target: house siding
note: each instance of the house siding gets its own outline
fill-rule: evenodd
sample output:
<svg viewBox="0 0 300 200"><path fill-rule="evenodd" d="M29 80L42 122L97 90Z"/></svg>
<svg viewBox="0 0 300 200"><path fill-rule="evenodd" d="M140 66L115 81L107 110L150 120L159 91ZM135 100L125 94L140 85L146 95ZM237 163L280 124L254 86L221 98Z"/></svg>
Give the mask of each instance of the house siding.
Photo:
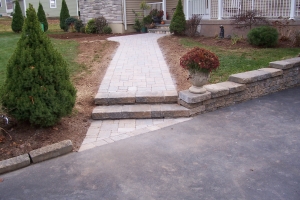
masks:
<svg viewBox="0 0 300 200"><path fill-rule="evenodd" d="M62 0L56 0L56 8L50 8L50 0L26 0L26 8L28 8L31 3L36 11L37 12L39 4L39 2L41 3L45 12L47 18L48 17L59 17L62 3ZM68 7L70 16L74 17L78 16L77 7L77 0L66 0L66 3Z"/></svg>
<svg viewBox="0 0 300 200"><path fill-rule="evenodd" d="M6 1L4 0L0 0L1 4L0 10L0 14L6 14Z"/></svg>
<svg viewBox="0 0 300 200"><path fill-rule="evenodd" d="M137 12L142 12L140 13L144 12L140 9L140 2L141 4L142 0L129 0L131 1L126 1L126 10L127 20L127 24L134 24L135 20L135 16L133 12L131 11L133 10ZM147 0L144 2L149 3L154 3L159 1L156 0Z"/></svg>
<svg viewBox="0 0 300 200"><path fill-rule="evenodd" d="M178 0L167 0L166 3L166 8L167 8L166 10L169 16L169 20L171 20L173 16L173 14L174 14L172 10L174 7L175 9L178 3Z"/></svg>

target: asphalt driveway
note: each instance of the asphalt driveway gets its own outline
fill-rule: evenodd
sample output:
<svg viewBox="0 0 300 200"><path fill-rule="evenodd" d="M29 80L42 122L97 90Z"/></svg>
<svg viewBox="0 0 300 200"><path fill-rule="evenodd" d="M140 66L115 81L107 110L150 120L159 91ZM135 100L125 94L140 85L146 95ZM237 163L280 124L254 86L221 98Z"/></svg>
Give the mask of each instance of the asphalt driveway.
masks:
<svg viewBox="0 0 300 200"><path fill-rule="evenodd" d="M0 183L0 199L6 200L13 199L145 199L222 199L277 200L300 199L300 86L213 112L200 115L191 120L155 131L78 153L73 153L0 176L4 181Z"/></svg>

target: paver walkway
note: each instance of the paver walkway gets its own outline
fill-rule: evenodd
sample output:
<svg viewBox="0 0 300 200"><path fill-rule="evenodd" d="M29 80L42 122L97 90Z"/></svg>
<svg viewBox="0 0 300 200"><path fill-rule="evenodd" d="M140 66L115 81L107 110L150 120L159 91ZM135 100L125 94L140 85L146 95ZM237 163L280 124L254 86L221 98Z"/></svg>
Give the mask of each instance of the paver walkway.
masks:
<svg viewBox="0 0 300 200"><path fill-rule="evenodd" d="M143 34L115 37L109 38L109 40L119 42L120 44L106 72L98 91L98 95L105 96L113 94L125 97L133 94L146 94L150 92L177 92L173 81L161 50L156 40L165 35L148 33L149 34ZM92 121L91 125L79 151L85 150L137 135L159 129L171 125L188 120L193 118L180 118L178 119L145 119L111 120L102 120Z"/></svg>
<svg viewBox="0 0 300 200"><path fill-rule="evenodd" d="M157 42L157 39L165 35L148 33L148 34L133 35L109 38L109 40L119 42L120 44L110 64L99 88L99 92L105 93L108 92L118 92L141 91L172 91L176 90L167 65Z"/></svg>

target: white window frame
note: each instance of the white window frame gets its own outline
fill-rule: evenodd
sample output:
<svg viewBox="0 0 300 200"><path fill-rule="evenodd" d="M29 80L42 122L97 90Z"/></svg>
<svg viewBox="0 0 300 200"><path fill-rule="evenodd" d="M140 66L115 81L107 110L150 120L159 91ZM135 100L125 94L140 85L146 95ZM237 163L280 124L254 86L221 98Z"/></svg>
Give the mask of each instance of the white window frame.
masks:
<svg viewBox="0 0 300 200"><path fill-rule="evenodd" d="M50 0L50 8L56 8L57 6L57 1L55 0ZM51 2L54 2L54 7L53 4Z"/></svg>

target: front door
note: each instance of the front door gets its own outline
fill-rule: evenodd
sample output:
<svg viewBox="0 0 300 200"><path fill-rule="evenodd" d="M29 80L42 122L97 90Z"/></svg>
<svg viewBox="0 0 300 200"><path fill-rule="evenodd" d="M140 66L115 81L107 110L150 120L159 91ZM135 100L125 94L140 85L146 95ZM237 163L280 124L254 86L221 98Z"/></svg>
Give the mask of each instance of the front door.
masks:
<svg viewBox="0 0 300 200"><path fill-rule="evenodd" d="M195 14L197 15L201 15L203 19L204 18L209 18L210 13L209 10L210 10L209 8L210 6L209 5L210 1L208 0L188 0L187 3L188 8L188 12L189 18L193 15Z"/></svg>

